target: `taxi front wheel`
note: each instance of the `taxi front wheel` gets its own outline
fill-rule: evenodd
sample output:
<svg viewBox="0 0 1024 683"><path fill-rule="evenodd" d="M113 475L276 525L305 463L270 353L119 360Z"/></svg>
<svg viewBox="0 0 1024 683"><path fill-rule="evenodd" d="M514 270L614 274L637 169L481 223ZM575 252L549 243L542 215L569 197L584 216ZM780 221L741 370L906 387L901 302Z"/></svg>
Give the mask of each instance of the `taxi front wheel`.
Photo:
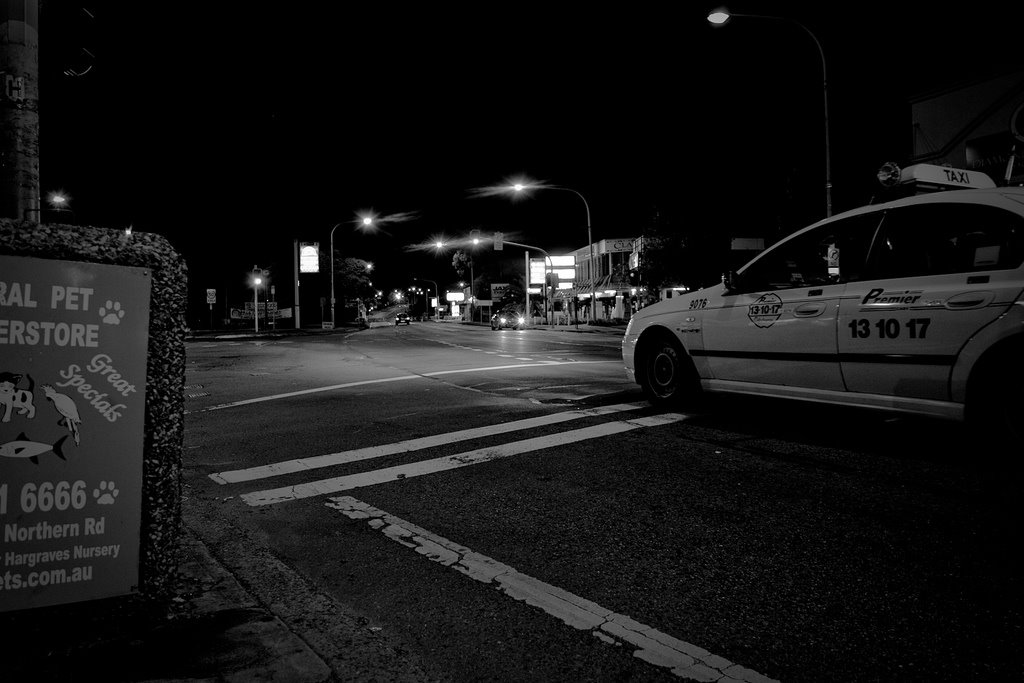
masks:
<svg viewBox="0 0 1024 683"><path fill-rule="evenodd" d="M662 334L644 344L641 349L638 377L643 391L651 403L658 405L693 401L699 393L699 384L695 369L690 359L677 341L666 334Z"/></svg>

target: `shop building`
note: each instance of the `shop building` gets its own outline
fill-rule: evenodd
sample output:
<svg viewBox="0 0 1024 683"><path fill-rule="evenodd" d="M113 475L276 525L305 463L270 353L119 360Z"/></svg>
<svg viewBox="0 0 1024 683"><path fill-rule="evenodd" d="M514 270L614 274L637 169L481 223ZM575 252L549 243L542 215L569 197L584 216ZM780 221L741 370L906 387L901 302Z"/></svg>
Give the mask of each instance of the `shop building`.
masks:
<svg viewBox="0 0 1024 683"><path fill-rule="evenodd" d="M631 285L629 281L630 259L637 238L617 238L597 241L593 245L593 259L587 246L575 250L576 286L572 293L578 298L580 320L627 320L630 312Z"/></svg>

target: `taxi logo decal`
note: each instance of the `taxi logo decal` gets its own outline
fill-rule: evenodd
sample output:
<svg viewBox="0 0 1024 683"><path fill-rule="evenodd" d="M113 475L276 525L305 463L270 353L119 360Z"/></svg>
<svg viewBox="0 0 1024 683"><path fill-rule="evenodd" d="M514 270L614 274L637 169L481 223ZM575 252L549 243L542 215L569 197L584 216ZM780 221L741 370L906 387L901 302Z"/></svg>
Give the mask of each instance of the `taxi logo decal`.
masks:
<svg viewBox="0 0 1024 683"><path fill-rule="evenodd" d="M766 328L770 327L778 320L781 315L783 304L779 296L773 293L768 293L759 297L756 301L749 305L748 312L749 319L759 328Z"/></svg>
<svg viewBox="0 0 1024 683"><path fill-rule="evenodd" d="M919 302L923 294L923 290L914 290L886 291L881 288L872 288L864 297L861 302L861 306L884 305L888 308L906 307Z"/></svg>

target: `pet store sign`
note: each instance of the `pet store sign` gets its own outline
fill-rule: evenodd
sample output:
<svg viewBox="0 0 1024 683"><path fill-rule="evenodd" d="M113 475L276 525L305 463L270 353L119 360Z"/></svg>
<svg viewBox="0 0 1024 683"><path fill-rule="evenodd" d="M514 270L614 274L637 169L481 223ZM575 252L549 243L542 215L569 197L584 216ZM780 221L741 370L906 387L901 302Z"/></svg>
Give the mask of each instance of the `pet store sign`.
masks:
<svg viewBox="0 0 1024 683"><path fill-rule="evenodd" d="M146 357L151 279L146 269L0 255L0 612L123 595L137 589L141 514Z"/></svg>

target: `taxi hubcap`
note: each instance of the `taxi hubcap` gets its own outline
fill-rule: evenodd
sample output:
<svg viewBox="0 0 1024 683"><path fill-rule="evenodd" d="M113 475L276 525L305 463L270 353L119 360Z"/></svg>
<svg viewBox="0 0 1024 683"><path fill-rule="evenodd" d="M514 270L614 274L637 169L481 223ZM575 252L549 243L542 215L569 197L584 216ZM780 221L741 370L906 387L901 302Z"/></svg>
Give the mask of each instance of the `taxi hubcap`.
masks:
<svg viewBox="0 0 1024 683"><path fill-rule="evenodd" d="M660 387L669 387L673 382L675 374L675 363L673 358L668 354L662 351L655 357L652 368L652 378L655 384Z"/></svg>

